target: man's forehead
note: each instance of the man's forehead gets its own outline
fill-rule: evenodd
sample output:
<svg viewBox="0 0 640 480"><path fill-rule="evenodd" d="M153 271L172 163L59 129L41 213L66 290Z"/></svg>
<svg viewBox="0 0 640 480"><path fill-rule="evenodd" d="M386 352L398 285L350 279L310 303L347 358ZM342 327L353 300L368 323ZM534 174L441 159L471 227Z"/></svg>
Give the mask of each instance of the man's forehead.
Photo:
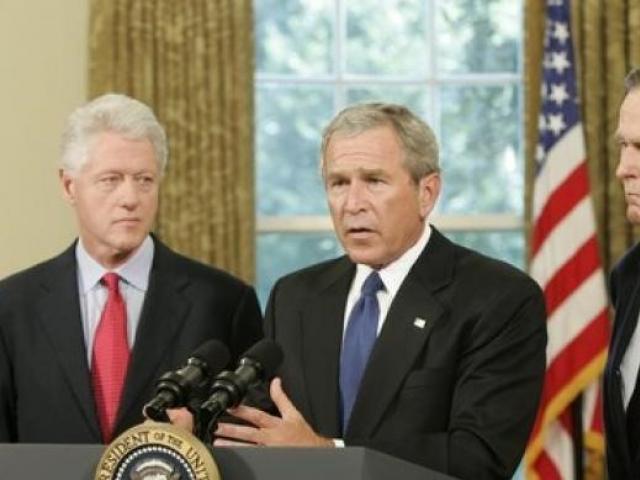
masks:
<svg viewBox="0 0 640 480"><path fill-rule="evenodd" d="M623 101L620 108L620 112L621 116L628 115L640 115L640 88L631 91L627 95Z"/></svg>
<svg viewBox="0 0 640 480"><path fill-rule="evenodd" d="M329 167L328 170L328 177L337 176L350 175L365 176L380 175L385 173L386 169L380 166L377 167L373 166L357 166L341 165L343 166Z"/></svg>
<svg viewBox="0 0 640 480"><path fill-rule="evenodd" d="M159 165L155 158L155 153L152 148L148 153L145 148L139 151L134 151L127 149L115 148L110 150L96 149L88 151L87 159L80 168L80 172L95 174L106 172L126 173L126 174L157 173L159 170Z"/></svg>
<svg viewBox="0 0 640 480"><path fill-rule="evenodd" d="M618 126L614 136L619 139L627 139L640 140L640 91L635 90L629 93L621 105Z"/></svg>

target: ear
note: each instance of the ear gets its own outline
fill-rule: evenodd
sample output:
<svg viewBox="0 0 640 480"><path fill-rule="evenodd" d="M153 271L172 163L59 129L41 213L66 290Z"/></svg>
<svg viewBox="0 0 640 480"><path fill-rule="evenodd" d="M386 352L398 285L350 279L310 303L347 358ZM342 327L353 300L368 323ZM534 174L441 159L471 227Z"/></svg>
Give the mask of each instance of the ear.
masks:
<svg viewBox="0 0 640 480"><path fill-rule="evenodd" d="M424 219L428 218L434 207L439 196L441 187L441 178L439 173L431 173L421 178L418 185L419 197L419 204L421 217Z"/></svg>
<svg viewBox="0 0 640 480"><path fill-rule="evenodd" d="M76 179L67 172L60 168L58 172L60 182L65 200L71 205L75 205L76 201L76 184L75 186Z"/></svg>

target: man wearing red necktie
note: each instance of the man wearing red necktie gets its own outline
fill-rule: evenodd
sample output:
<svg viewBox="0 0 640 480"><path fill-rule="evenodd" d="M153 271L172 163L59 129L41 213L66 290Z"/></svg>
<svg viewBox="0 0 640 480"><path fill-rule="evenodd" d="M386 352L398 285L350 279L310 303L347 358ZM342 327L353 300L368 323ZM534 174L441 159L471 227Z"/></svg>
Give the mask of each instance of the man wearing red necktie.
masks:
<svg viewBox="0 0 640 480"><path fill-rule="evenodd" d="M231 275L176 254L150 233L157 212L159 189L168 158L165 131L147 105L124 95L106 94L77 109L70 115L63 138L62 158L59 176L64 196L75 212L79 238L61 255L0 281L0 442L107 443L124 430L142 421L142 405L151 398L157 377L179 366L200 343L213 337L226 343L235 359L262 336L261 315L254 289Z"/></svg>

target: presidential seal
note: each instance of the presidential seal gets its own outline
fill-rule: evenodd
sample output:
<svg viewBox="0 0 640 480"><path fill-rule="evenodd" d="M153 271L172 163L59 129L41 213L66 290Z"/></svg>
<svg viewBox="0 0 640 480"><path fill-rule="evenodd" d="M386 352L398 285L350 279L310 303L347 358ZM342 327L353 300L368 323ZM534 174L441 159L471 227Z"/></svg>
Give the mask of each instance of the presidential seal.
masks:
<svg viewBox="0 0 640 480"><path fill-rule="evenodd" d="M185 430L166 423L159 423L149 421L126 431L112 442L104 452L96 468L95 480L220 480L219 472L210 452L201 441Z"/></svg>

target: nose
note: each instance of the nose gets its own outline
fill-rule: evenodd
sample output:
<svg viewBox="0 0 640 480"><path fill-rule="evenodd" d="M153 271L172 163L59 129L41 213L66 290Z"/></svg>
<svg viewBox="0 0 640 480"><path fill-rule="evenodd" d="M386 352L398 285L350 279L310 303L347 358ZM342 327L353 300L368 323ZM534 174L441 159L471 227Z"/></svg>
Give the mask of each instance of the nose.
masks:
<svg viewBox="0 0 640 480"><path fill-rule="evenodd" d="M362 182L358 181L352 181L349 186L346 194L345 205L345 210L350 213L356 213L362 210L366 203L365 199L366 191L365 187Z"/></svg>
<svg viewBox="0 0 640 480"><path fill-rule="evenodd" d="M124 207L128 209L134 209L138 205L139 201L139 195L138 186L134 178L129 177L125 177L124 181L120 184L119 195L120 204Z"/></svg>

